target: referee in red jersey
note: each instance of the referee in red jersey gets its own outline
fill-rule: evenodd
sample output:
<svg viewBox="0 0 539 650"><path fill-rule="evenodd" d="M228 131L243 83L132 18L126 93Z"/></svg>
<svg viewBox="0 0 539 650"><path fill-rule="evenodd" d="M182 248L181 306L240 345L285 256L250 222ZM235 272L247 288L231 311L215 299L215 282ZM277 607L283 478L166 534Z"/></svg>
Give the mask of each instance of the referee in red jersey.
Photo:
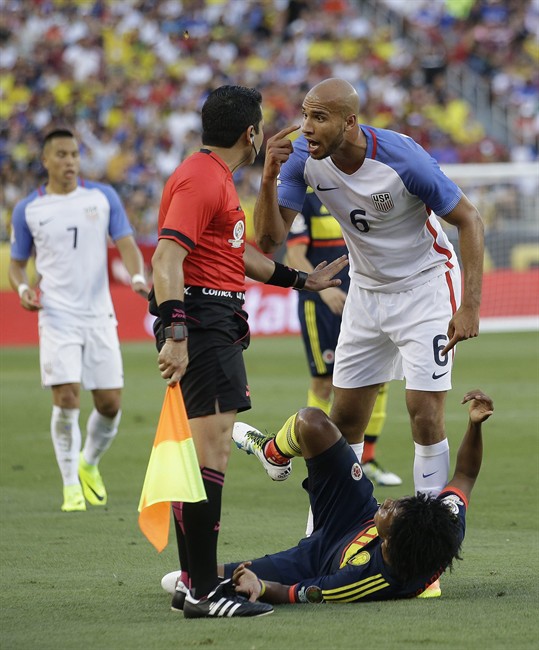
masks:
<svg viewBox="0 0 539 650"><path fill-rule="evenodd" d="M154 289L150 310L158 317L154 325L159 353L159 370L170 385L180 382L207 496L207 502L175 503L173 507L181 570L173 602L173 609L183 609L186 618L245 616L260 616L273 612L268 603L253 603L235 592L230 581L220 581L217 572L217 546L220 523L223 484L231 447L231 436L236 414L251 407L243 354L249 343L249 329L244 308L245 274L256 280L276 285L317 291L341 283L332 279L348 262L345 256L326 266L322 263L310 274L292 269L267 258L245 242L245 218L232 177L235 171L254 162L263 142L262 98L258 90L237 86L222 86L209 94L202 108L202 148L184 161L169 178L163 191L158 220L159 241L152 260Z"/></svg>

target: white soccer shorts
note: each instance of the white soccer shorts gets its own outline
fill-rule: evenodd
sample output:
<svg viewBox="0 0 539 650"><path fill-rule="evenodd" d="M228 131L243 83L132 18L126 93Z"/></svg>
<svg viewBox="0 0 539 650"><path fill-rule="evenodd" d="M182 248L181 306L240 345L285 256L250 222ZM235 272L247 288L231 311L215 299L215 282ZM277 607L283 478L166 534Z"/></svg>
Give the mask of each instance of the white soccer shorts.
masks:
<svg viewBox="0 0 539 650"><path fill-rule="evenodd" d="M456 267L413 289L397 293L385 293L362 289L351 284L345 306L336 355L333 378L334 386L341 388L356 388L406 378L406 389L434 392L450 390L451 386L451 374L454 356L454 349L444 356L440 354L448 340L447 329L449 321L460 304L461 290L460 270Z"/></svg>
<svg viewBox="0 0 539 650"><path fill-rule="evenodd" d="M39 328L40 340L40 357L41 379L43 387L72 383L81 383L86 390L103 389L117 389L123 387L123 367L119 341L116 326L108 324L100 327L83 327L57 323L53 325L41 323Z"/></svg>

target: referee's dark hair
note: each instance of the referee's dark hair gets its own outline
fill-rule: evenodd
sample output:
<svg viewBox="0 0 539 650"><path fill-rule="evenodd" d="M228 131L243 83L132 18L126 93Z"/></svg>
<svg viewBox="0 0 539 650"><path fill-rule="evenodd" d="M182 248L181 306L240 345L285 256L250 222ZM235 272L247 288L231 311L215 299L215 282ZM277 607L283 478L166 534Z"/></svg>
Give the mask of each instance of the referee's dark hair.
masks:
<svg viewBox="0 0 539 650"><path fill-rule="evenodd" d="M44 137L42 147L43 149L51 141L56 138L66 137L75 138L73 131L67 127L55 127L47 132Z"/></svg>
<svg viewBox="0 0 539 650"><path fill-rule="evenodd" d="M390 526L387 542L387 554L391 569L401 580L406 582L425 575L433 576L438 572L453 568L453 560L460 560L461 536L461 527L457 517L442 500L419 492L416 496L398 499L398 509Z"/></svg>
<svg viewBox="0 0 539 650"><path fill-rule="evenodd" d="M225 85L213 90L208 96L202 108L202 144L230 149L238 140L241 135L252 124L258 134L262 116L261 103L263 98L257 89L240 86Z"/></svg>

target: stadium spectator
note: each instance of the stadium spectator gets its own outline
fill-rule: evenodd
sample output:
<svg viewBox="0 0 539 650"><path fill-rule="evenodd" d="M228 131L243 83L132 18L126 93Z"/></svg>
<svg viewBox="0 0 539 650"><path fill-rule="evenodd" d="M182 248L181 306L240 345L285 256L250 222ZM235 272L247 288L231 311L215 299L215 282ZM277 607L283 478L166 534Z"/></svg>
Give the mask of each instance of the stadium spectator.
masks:
<svg viewBox="0 0 539 650"><path fill-rule="evenodd" d="M347 268L339 276L342 283L339 287L328 288L318 294L300 292L298 298L298 316L311 378L306 405L316 407L329 414L331 406L333 369L343 310L350 280ZM332 216L312 190L308 188L301 213L296 216L287 239L287 261L290 266L310 273L321 261L334 259L348 253L339 224ZM384 486L400 485L402 481L397 475L382 468L375 458L376 443L385 423L388 392L388 386L384 384L380 388L370 420L364 433L364 446L361 462L365 473L374 484ZM307 535L312 532L311 517L307 529Z"/></svg>
<svg viewBox="0 0 539 650"><path fill-rule="evenodd" d="M469 418L467 428L459 448L453 477L437 497L420 495L385 500L380 506L373 496L373 485L363 473L355 454L331 420L319 409L303 409L289 419L275 437L276 444L291 456L304 456L308 472L307 487L315 518L315 532L292 548L247 562L224 564L220 574L232 579L238 593L273 604L302 603L348 603L428 596L427 586L433 584L446 569L452 570L454 560L459 559L469 499L481 467L483 453L482 424L494 411L492 399L479 390L467 392L461 403L469 403ZM179 606L185 596L178 590L174 598ZM256 430L251 432L267 441L272 439ZM247 440L244 449L251 449Z"/></svg>
<svg viewBox="0 0 539 650"><path fill-rule="evenodd" d="M455 343L478 335L483 263L483 224L477 211L459 188L442 173L434 160L411 139L394 132L358 124L359 99L352 85L341 79L327 79L310 90L303 101L302 135L292 144L287 136L300 127L290 126L268 140L262 183L254 214L256 240L265 253L276 249L285 239L310 185L341 226L350 256L350 286L343 313L333 375L334 399L330 416L362 460L362 438L381 384L406 377L406 405L409 413L415 450L414 477L416 491L437 495L447 482L449 467L449 451L444 418L446 392L450 387ZM464 273L464 293L460 302L460 267L452 246L431 210L457 228Z"/></svg>
<svg viewBox="0 0 539 650"><path fill-rule="evenodd" d="M86 177L112 184L126 203L131 191L128 165L119 181L109 177L103 164L111 146L124 149L133 145L137 157L148 141L157 170L146 193L144 212L150 213L171 170L161 169L161 159L171 159L170 138L175 146L176 164L198 147L200 136L195 116L211 88L227 83L258 87L267 98L265 119L276 131L293 121L306 90L328 76L344 77L354 85L362 100L361 122L407 133L431 151L444 134L453 159L474 161L467 148L483 139L472 116L468 126L455 131L446 107L440 103L435 124L422 112L425 107L432 113L432 101L424 105L415 90L426 85L421 66L425 51L415 51L404 33L370 21L361 4L349 0L337 3L313 0L309 3L275 0L263 3L231 0L208 3L150 3L145 0L109 3L21 2L5 0L0 26L0 120L0 172L2 183L8 175L16 175L16 197L7 197L6 213L41 180L28 147L38 149L44 132L59 120L73 123L84 137L81 148L82 169ZM472 47L477 36L487 43L482 51L492 72L484 80L493 87L493 98L507 106L509 116L515 115L515 127L524 129L527 155L537 159L538 122L535 118L539 94L534 46L537 20L536 2L506 1L507 26L500 26L498 14L481 1L461 16L449 14L443 2L397 2L394 10L410 9L409 25L414 26L413 11L423 7L431 43L444 43L447 67L465 65L477 56ZM437 75L435 104L447 90L444 74ZM511 155L497 143L496 160L506 160ZM146 219L142 238L153 239ZM27 147L21 147L20 132L26 133ZM418 127L411 124L418 114L422 119ZM189 133L189 143L183 143L184 134Z"/></svg>
<svg viewBox="0 0 539 650"><path fill-rule="evenodd" d="M107 267L107 236L113 240L131 277L133 290L146 297L148 289L143 273L143 260L134 238L132 229L118 195L110 186L79 179L79 146L72 132L64 127L49 132L43 143L42 161L48 177L46 182L17 204L13 213L11 255L8 279L19 294L22 308L39 312L40 363L42 385L51 388L52 398L51 436L64 487L62 510L67 512L86 510L85 498L91 505L102 506L107 503L107 493L98 468L99 461L116 436L121 417L122 361L113 306L110 294ZM81 432L79 424L81 384L92 393L94 407L88 419L84 446L81 453ZM26 268L35 246L36 269L40 279L40 293L30 286Z"/></svg>
<svg viewBox="0 0 539 650"><path fill-rule="evenodd" d="M230 452L230 441L236 414L250 408L250 396L243 359L243 351L249 345L249 328L243 306L246 275L256 280L280 286L320 290L341 283L330 279L347 264L345 256L309 274L291 269L273 261L245 243L245 218L232 177L236 170L253 163L262 145L264 135L260 93L254 89L236 86L222 86L209 95L202 108L202 149L185 160L166 183L159 211L159 240L152 259L154 288L151 310L158 317L154 324L159 353L158 362L161 375L171 385L180 381L207 498L206 502L173 504L182 582L193 590L187 596L184 614L187 618L217 616L260 616L270 612L271 608L250 603L230 593L228 584L219 582L217 572L217 551L223 485ZM290 471L281 464L275 468L278 474Z"/></svg>

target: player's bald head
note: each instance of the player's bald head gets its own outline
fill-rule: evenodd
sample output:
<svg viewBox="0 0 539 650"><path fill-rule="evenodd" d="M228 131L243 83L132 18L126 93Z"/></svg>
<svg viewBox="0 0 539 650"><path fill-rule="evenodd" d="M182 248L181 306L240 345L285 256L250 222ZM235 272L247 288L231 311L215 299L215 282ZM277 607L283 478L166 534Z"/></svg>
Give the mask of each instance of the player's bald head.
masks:
<svg viewBox="0 0 539 650"><path fill-rule="evenodd" d="M335 78L329 78L315 85L307 94L305 98L305 102L313 102L324 106L332 112L341 113L344 117L351 114L358 115L360 106L359 97L355 89L350 83L343 79Z"/></svg>

